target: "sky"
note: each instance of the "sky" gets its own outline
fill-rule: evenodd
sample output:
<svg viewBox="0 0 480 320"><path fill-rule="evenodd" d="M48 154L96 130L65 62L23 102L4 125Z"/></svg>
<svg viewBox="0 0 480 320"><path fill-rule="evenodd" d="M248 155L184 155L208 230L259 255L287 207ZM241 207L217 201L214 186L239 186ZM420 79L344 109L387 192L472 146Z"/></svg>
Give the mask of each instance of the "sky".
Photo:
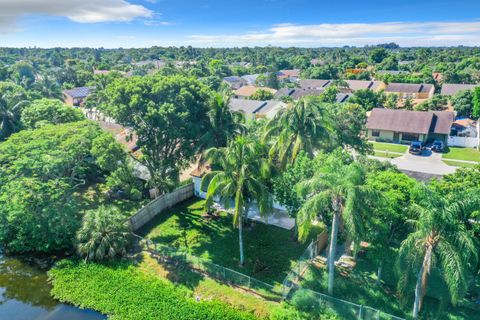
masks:
<svg viewBox="0 0 480 320"><path fill-rule="evenodd" d="M403 46L480 46L480 0L400 0L394 1L382 0L328 0L229 0L71 0L0 0L0 47L87 47L122 48L161 46L223 47L256 46L288 46L311 47L362 46L390 42L395 42Z"/></svg>

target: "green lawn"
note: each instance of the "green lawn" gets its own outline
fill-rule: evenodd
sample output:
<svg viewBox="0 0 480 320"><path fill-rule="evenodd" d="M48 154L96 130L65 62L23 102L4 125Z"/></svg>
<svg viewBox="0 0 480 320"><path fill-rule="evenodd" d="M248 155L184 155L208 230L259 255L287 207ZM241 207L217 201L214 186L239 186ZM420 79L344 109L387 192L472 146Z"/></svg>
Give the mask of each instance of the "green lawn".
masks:
<svg viewBox="0 0 480 320"><path fill-rule="evenodd" d="M472 168L476 166L476 164L470 163L460 162L452 160L441 160L446 164L452 166L464 168Z"/></svg>
<svg viewBox="0 0 480 320"><path fill-rule="evenodd" d="M394 158L400 157L403 155L399 154L392 154L391 152L379 151L375 150L374 153L375 156L380 157L393 159Z"/></svg>
<svg viewBox="0 0 480 320"><path fill-rule="evenodd" d="M409 146L398 144L387 143L375 142L369 142L373 145L373 149L377 151L387 151L391 152L404 153L407 151L408 147Z"/></svg>
<svg viewBox="0 0 480 320"><path fill-rule="evenodd" d="M413 305L413 286L411 291L412 295L411 299L404 306L400 303L399 298L396 293L397 278L394 267L396 258L394 250L385 251L386 261L382 273L382 286L376 286L376 273L378 266L373 263L364 256L359 256L357 260L357 264L351 273L339 272L339 268L336 269L334 292L334 296L354 303L363 305L378 309L386 313L401 317L409 317L411 314L411 309ZM449 305L445 305L441 308L438 298L442 295L446 294L446 288L435 270L432 270L432 274L429 280L429 286L422 311L422 319L447 319L451 320L470 319L478 319L478 314L480 314L480 307L471 306L471 308L463 307L453 307ZM320 266L311 266L304 276L301 285L306 288L323 293L327 293L327 273L325 268Z"/></svg>
<svg viewBox="0 0 480 320"><path fill-rule="evenodd" d="M215 263L235 270L271 284L280 284L294 263L305 250L307 243L302 244L292 240L292 231L265 224L252 222L250 226L244 228L245 266L239 267L239 256L238 231L234 229L232 216L222 212L217 219L208 220L202 217L204 200L194 199L159 215L141 230L140 234L158 243L188 250L192 255L207 259Z"/></svg>
<svg viewBox="0 0 480 320"><path fill-rule="evenodd" d="M477 149L471 148L452 147L448 147L447 152L443 154L443 159L463 160L470 161L480 162L480 153Z"/></svg>

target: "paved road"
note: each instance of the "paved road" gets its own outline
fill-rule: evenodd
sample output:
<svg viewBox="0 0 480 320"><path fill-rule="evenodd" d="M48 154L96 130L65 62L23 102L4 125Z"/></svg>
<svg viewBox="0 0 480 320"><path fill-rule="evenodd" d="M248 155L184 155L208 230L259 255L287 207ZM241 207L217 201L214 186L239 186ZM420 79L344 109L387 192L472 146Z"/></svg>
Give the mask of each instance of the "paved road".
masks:
<svg viewBox="0 0 480 320"><path fill-rule="evenodd" d="M442 160L442 155L437 153L433 153L429 150L425 150L422 155L412 155L407 151L403 156L392 159L383 158L379 157L374 157L381 160L386 160L397 166L400 170L404 170L425 173L435 175L443 175L450 174L455 172L457 168L446 164Z"/></svg>

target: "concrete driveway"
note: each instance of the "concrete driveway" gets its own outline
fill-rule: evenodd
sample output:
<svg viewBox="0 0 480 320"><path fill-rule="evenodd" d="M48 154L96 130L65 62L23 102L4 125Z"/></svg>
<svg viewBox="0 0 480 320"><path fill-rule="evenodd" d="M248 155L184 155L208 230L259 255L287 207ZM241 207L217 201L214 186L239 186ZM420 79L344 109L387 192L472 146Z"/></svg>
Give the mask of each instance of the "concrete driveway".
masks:
<svg viewBox="0 0 480 320"><path fill-rule="evenodd" d="M442 162L442 154L432 152L429 150L424 150L421 155L411 155L408 151L402 156L392 159L374 157L381 160L386 160L397 166L399 170L403 170L407 171L418 172L434 175L443 175L450 174L455 172L457 168L448 165Z"/></svg>

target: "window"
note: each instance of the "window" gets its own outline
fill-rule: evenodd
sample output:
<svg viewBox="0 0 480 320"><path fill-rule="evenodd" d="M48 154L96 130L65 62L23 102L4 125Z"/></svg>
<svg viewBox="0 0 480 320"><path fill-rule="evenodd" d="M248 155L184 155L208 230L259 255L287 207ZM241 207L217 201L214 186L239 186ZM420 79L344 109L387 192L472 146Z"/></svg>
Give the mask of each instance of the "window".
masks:
<svg viewBox="0 0 480 320"><path fill-rule="evenodd" d="M374 137L379 137L380 135L380 131L376 130L372 130L371 134L373 138Z"/></svg>
<svg viewBox="0 0 480 320"><path fill-rule="evenodd" d="M406 133L402 133L402 140L409 141L418 141L419 139L419 134Z"/></svg>

